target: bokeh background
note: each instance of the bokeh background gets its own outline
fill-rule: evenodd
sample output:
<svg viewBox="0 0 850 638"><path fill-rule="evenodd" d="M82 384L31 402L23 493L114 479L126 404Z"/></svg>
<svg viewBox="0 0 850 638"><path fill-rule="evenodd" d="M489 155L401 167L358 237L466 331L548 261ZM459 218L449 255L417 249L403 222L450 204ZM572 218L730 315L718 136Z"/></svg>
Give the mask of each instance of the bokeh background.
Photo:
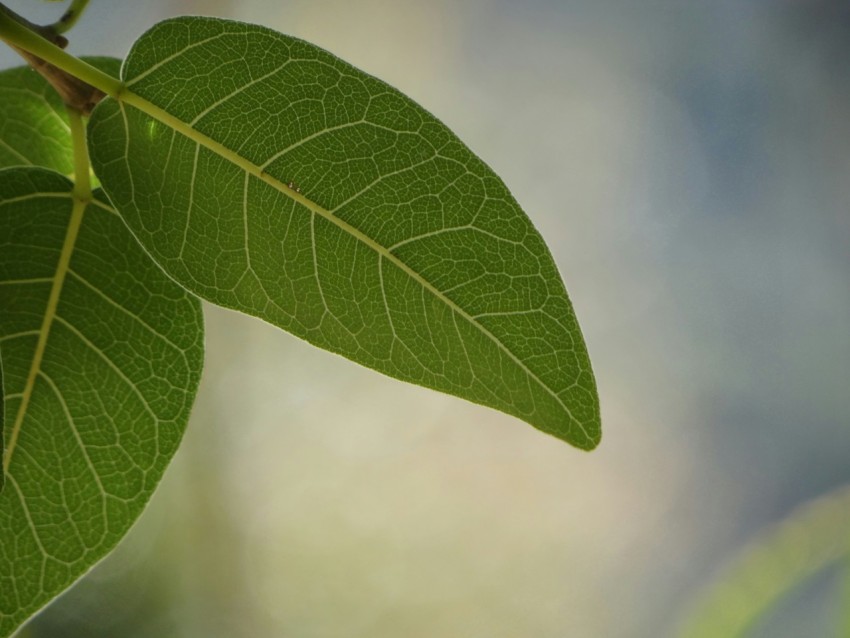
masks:
<svg viewBox="0 0 850 638"><path fill-rule="evenodd" d="M144 516L120 548L20 633L32 637L362 637L613 638L671 636L684 612L732 553L803 502L850 482L850 10L844 1L808 0L462 0L218 0L95 0L70 36L72 53L124 55L135 38L160 18L196 13L257 22L316 43L403 90L443 120L502 177L550 244L579 316L597 375L603 411L603 443L591 454L579 452L503 414L385 378L244 316L207 308L208 358L200 397L183 446ZM850 599L847 565L838 564L796 590L754 628L751 636L837 636ZM7 4L35 21L51 22L64 6L21 0ZM19 64L10 51L0 51L0 68Z"/></svg>

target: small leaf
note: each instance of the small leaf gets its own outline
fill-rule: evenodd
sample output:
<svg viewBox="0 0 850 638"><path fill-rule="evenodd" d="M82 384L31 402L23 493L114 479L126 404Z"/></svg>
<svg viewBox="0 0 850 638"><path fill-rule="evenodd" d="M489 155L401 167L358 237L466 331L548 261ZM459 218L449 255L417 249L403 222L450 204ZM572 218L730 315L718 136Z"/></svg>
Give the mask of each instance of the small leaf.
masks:
<svg viewBox="0 0 850 638"><path fill-rule="evenodd" d="M0 335L7 416L4 430L6 485L0 496L0 636L8 636L24 621L70 585L116 545L142 511L181 440L198 385L202 363L202 318L199 302L165 276L138 245L101 193L90 206L72 199L72 183L60 174L38 168L0 169Z"/></svg>
<svg viewBox="0 0 850 638"><path fill-rule="evenodd" d="M500 179L438 120L396 90L312 45L258 26L194 16L162 22L138 39L121 70L126 86L116 99L105 99L93 112L89 132L93 166L111 200L141 243L173 278L207 300L260 317L317 345L389 375L503 410L584 449L597 445L600 435L598 399L585 345L558 271L544 242Z"/></svg>
<svg viewBox="0 0 850 638"><path fill-rule="evenodd" d="M26 66L0 71L0 168L15 166L42 166L70 176L73 170L73 157L66 110L58 95L42 76L30 67ZM121 63L119 59L102 57L82 58L101 70L117 77Z"/></svg>

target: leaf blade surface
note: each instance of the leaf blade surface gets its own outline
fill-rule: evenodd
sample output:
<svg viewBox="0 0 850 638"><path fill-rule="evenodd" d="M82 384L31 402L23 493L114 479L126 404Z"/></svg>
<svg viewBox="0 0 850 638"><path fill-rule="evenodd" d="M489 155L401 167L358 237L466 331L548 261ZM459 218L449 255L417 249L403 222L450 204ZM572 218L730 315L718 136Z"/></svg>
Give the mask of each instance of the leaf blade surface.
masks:
<svg viewBox="0 0 850 638"><path fill-rule="evenodd" d="M5 450L5 443L2 434L4 432L5 414L5 396L3 390L2 354L0 354L0 459L4 458ZM5 486L5 473L0 466L0 494Z"/></svg>
<svg viewBox="0 0 850 638"><path fill-rule="evenodd" d="M93 165L112 201L141 243L171 276L204 299L260 317L326 349L389 375L497 408L584 449L595 447L600 435L598 399L586 349L569 299L547 247L500 179L438 120L396 90L317 47L261 27L208 18L179 18L158 24L136 42L121 71L127 89L96 107L89 130Z"/></svg>
<svg viewBox="0 0 850 638"><path fill-rule="evenodd" d="M69 175L73 172L73 151L66 108L58 95L43 77L28 65L0 71L0 169L17 166L38 166ZM121 60L107 57L85 57L87 62L106 72L116 76L120 73ZM0 382L0 432L3 431L3 408L2 382ZM0 436L0 459L4 451L4 439ZM0 492L4 485L4 473L0 470Z"/></svg>
<svg viewBox="0 0 850 638"><path fill-rule="evenodd" d="M201 315L198 301L166 277L142 250L102 195L88 207L72 199L72 183L59 174L36 168L0 169L0 338L6 413L4 466L7 483L0 497L0 635L8 636L25 620L71 584L114 547L142 511L182 437L200 377L203 356Z"/></svg>

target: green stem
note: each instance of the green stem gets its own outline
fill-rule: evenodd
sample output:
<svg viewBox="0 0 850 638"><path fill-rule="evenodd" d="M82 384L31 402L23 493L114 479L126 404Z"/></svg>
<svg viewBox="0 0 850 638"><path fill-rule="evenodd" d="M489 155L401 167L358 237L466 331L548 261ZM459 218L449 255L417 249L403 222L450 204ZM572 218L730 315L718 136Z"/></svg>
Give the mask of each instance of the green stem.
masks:
<svg viewBox="0 0 850 638"><path fill-rule="evenodd" d="M51 27L37 25L27 20L7 7L0 3L0 14L4 14L26 28L38 34L44 38L63 48L67 45L67 40Z"/></svg>
<svg viewBox="0 0 850 638"><path fill-rule="evenodd" d="M74 185L73 194L76 200L83 202L90 202L92 198L90 171L90 162L87 147L85 125L81 114L73 109L67 109L69 120L72 141L74 173Z"/></svg>
<svg viewBox="0 0 850 638"><path fill-rule="evenodd" d="M64 33L71 29L79 19L88 4L89 0L74 0L69 7L59 20L48 27L55 33L59 34Z"/></svg>
<svg viewBox="0 0 850 638"><path fill-rule="evenodd" d="M37 34L15 20L5 11L0 10L0 38L13 47L20 49L40 58L67 73L113 97L117 96L123 85L120 81L77 58ZM0 9L6 9L1 4Z"/></svg>

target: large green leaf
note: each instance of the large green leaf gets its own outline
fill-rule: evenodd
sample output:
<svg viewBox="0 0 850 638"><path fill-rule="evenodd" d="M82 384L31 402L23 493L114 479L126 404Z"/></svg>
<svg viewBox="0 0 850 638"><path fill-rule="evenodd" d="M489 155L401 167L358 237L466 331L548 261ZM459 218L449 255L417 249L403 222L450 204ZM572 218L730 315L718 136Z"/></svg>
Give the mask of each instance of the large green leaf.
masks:
<svg viewBox="0 0 850 638"><path fill-rule="evenodd" d="M199 380L203 356L200 303L164 275L139 246L101 194L88 206L72 197L72 183L60 174L37 168L0 169L0 329L6 410L4 466L7 484L0 496L0 636L6 636L85 572L123 537L150 497L182 437Z"/></svg>
<svg viewBox="0 0 850 638"><path fill-rule="evenodd" d="M65 175L71 175L73 168L73 157L67 112L59 96L41 75L28 66L0 71L0 168L15 166L39 166L52 169ZM118 75L121 63L119 59L102 57L82 58L94 66L114 76Z"/></svg>
<svg viewBox="0 0 850 638"><path fill-rule="evenodd" d="M69 127L67 111L58 95L43 77L28 65L0 71L0 169L16 166L39 166L52 169L64 174L70 174L73 170L73 151ZM85 57L85 61L99 69L115 76L119 75L121 60L107 57ZM0 432L3 431L3 407L2 378L0 378ZM0 470L0 492L4 484L4 473ZM0 459L4 451L3 437L0 437Z"/></svg>
<svg viewBox="0 0 850 638"><path fill-rule="evenodd" d="M600 437L598 402L589 360L570 302L549 251L502 181L432 115L392 88L317 47L259 26L208 18L179 18L158 24L137 41L121 70L126 84L117 99L106 99L95 109L88 129L93 165L113 203L141 243L172 277L195 293L215 303L260 317L314 343L389 375L500 409L583 448L594 448Z"/></svg>

